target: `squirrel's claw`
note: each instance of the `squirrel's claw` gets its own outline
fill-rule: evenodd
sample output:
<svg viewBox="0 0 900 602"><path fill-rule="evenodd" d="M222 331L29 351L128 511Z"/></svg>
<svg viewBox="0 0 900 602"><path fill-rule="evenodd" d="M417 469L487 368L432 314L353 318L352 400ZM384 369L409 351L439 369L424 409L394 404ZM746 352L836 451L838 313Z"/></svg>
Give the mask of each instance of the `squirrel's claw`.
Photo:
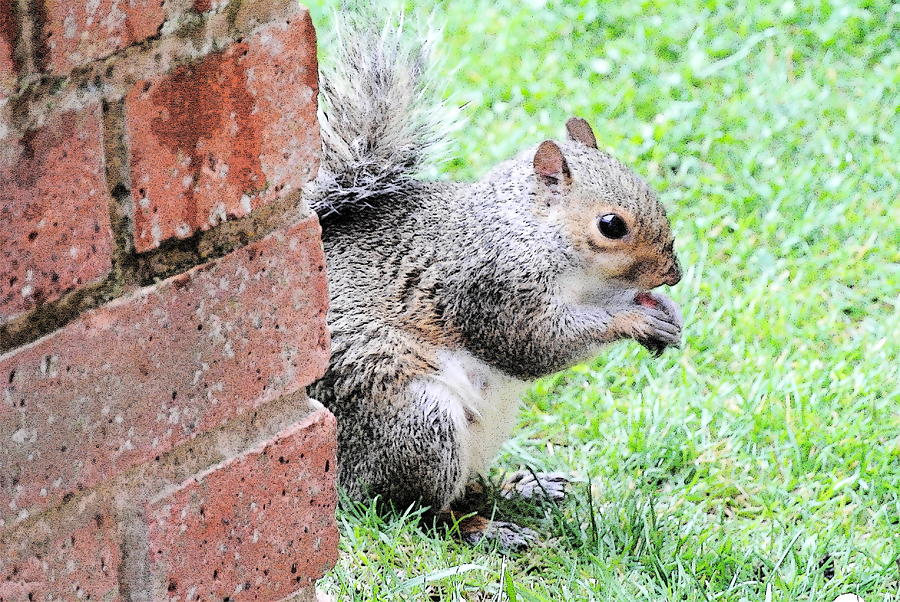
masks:
<svg viewBox="0 0 900 602"><path fill-rule="evenodd" d="M666 344L660 341L652 339L638 339L638 342L644 347L652 354L655 359L661 356L665 350L667 346Z"/></svg>
<svg viewBox="0 0 900 602"><path fill-rule="evenodd" d="M672 347L677 349L681 347L680 342L668 342L657 339L648 338L646 339L637 339L637 341L651 353L654 358L659 358L667 348Z"/></svg>

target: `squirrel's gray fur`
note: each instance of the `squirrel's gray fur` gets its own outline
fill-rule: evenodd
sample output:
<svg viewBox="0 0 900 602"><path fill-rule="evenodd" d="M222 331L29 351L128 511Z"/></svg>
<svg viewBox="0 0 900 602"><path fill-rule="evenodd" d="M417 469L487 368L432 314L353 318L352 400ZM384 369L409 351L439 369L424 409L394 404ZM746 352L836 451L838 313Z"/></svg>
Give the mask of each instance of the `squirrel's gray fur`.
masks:
<svg viewBox="0 0 900 602"><path fill-rule="evenodd" d="M318 188L312 196L312 207L323 221L338 217L347 211L355 211L362 203L373 205L403 191L422 167L441 156L454 123L454 111L446 110L438 96L439 85L435 82L432 55L436 32L430 30L422 37L404 36L407 26L401 13L398 24L378 22L378 11L355 4L350 11L333 12L334 38L331 45L337 58L321 81L322 109L319 113L323 143L320 174L314 185Z"/></svg>
<svg viewBox="0 0 900 602"><path fill-rule="evenodd" d="M666 214L647 185L628 168L597 147L589 126L582 120L569 120L569 141L547 141L501 164L476 183L421 181L415 177L427 152L439 139L440 116L432 117L420 101L429 98L427 52L409 45L397 28L371 28L368 21L351 18L339 21L338 51L332 71L323 73L323 164L317 180L307 189L308 200L322 221L331 297L328 322L332 338L332 361L326 374L311 390L339 419L339 481L351 496L379 495L402 505L417 500L441 510L460 495L467 480L484 469L515 418L515 405L508 400L528 382L591 357L601 345L623 338L635 338L654 350L679 343L681 319L677 306L665 296L645 292L663 283L674 284L681 278ZM628 235L614 241L598 231L599 216L619 214L628 225Z"/></svg>

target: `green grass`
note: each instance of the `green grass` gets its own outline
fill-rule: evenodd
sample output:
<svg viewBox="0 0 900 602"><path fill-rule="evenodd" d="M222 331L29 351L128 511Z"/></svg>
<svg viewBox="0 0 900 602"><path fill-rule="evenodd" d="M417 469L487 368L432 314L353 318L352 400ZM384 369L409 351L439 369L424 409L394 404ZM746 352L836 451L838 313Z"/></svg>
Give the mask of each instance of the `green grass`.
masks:
<svg viewBox="0 0 900 602"><path fill-rule="evenodd" d="M470 123L459 135L458 158L444 168L450 177L470 180L526 145L561 135L566 117L581 114L593 124L601 145L647 177L670 212L686 277L670 292L686 311L685 345L655 360L635 343L619 343L594 361L540 382L527 396L520 424L495 464L494 480L523 466L568 472L576 479L571 497L558 506L498 507L500 515L541 531L544 542L523 554L501 555L489 545L471 548L422 528L414 515L380 517L364 506L348 504L340 511L341 558L321 586L342 600L832 600L841 593L857 593L869 602L900 599L900 268L899 101L900 91L900 9L889 1L859 2L624 2L512 0L455 0L435 10L436 21L446 23L442 52L453 102L463 104ZM323 39L327 39L326 1L310 2Z"/></svg>

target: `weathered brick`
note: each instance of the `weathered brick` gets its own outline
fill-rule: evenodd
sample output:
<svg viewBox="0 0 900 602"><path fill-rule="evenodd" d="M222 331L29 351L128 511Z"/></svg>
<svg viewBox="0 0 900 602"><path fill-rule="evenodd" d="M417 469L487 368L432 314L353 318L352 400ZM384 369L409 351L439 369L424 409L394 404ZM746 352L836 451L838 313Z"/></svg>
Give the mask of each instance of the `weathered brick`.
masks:
<svg viewBox="0 0 900 602"><path fill-rule="evenodd" d="M95 102L81 110L64 112L36 131L29 132L19 140L17 151L0 155L0 253L0 322L10 319L41 304L58 298L65 292L104 277L111 267L112 239L109 215L109 200L105 177L100 104Z"/></svg>
<svg viewBox="0 0 900 602"><path fill-rule="evenodd" d="M192 479L150 503L147 511L150 565L153 584L153 599L192 600L196 599L267 600L280 599L308 585L335 564L337 550L337 531L334 516L336 501L335 482L335 420L325 408L315 412L306 420L284 431L269 441Z"/></svg>
<svg viewBox="0 0 900 602"><path fill-rule="evenodd" d="M80 599L103 600L118 596L119 567L121 562L120 545L115 522L109 512L86 508L75 525L45 521L39 525L39 538L21 537L0 544L0 600L71 600Z"/></svg>
<svg viewBox="0 0 900 602"><path fill-rule="evenodd" d="M327 297L318 222L313 217L280 230L229 255L87 313L57 332L0 358L0 384L3 388L0 418L0 527L110 478L130 466L149 461L178 444L245 411L307 385L324 371L328 360L328 339L324 321Z"/></svg>
<svg viewBox="0 0 900 602"><path fill-rule="evenodd" d="M44 21L43 30L47 69L54 74L65 74L77 67L109 55L116 51L155 35L165 19L164 0L129 0L125 3L118 0L95 0L91 2L76 2L65 0L43 0Z"/></svg>
<svg viewBox="0 0 900 602"><path fill-rule="evenodd" d="M315 34L305 9L288 19L265 26L249 38L187 66L178 67L170 73L137 83L126 96L126 126L130 151L131 189L134 206L135 247L140 251L151 250L170 237L184 238L234 216L244 216L256 207L300 188L318 168L319 130L316 118L317 73Z"/></svg>
<svg viewBox="0 0 900 602"><path fill-rule="evenodd" d="M16 19L15 0L0 0L0 100L13 92L17 76L14 58L15 47L18 36L18 23Z"/></svg>

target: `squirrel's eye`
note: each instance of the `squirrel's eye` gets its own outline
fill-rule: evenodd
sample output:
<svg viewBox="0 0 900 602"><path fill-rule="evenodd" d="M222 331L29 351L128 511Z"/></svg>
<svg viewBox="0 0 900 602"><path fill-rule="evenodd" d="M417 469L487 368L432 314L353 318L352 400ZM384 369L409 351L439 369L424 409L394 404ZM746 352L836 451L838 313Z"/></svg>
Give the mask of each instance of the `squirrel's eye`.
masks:
<svg viewBox="0 0 900 602"><path fill-rule="evenodd" d="M606 237L612 239L619 239L627 234L627 227L625 221L618 215L612 214L606 214L598 218L598 227L601 233Z"/></svg>

